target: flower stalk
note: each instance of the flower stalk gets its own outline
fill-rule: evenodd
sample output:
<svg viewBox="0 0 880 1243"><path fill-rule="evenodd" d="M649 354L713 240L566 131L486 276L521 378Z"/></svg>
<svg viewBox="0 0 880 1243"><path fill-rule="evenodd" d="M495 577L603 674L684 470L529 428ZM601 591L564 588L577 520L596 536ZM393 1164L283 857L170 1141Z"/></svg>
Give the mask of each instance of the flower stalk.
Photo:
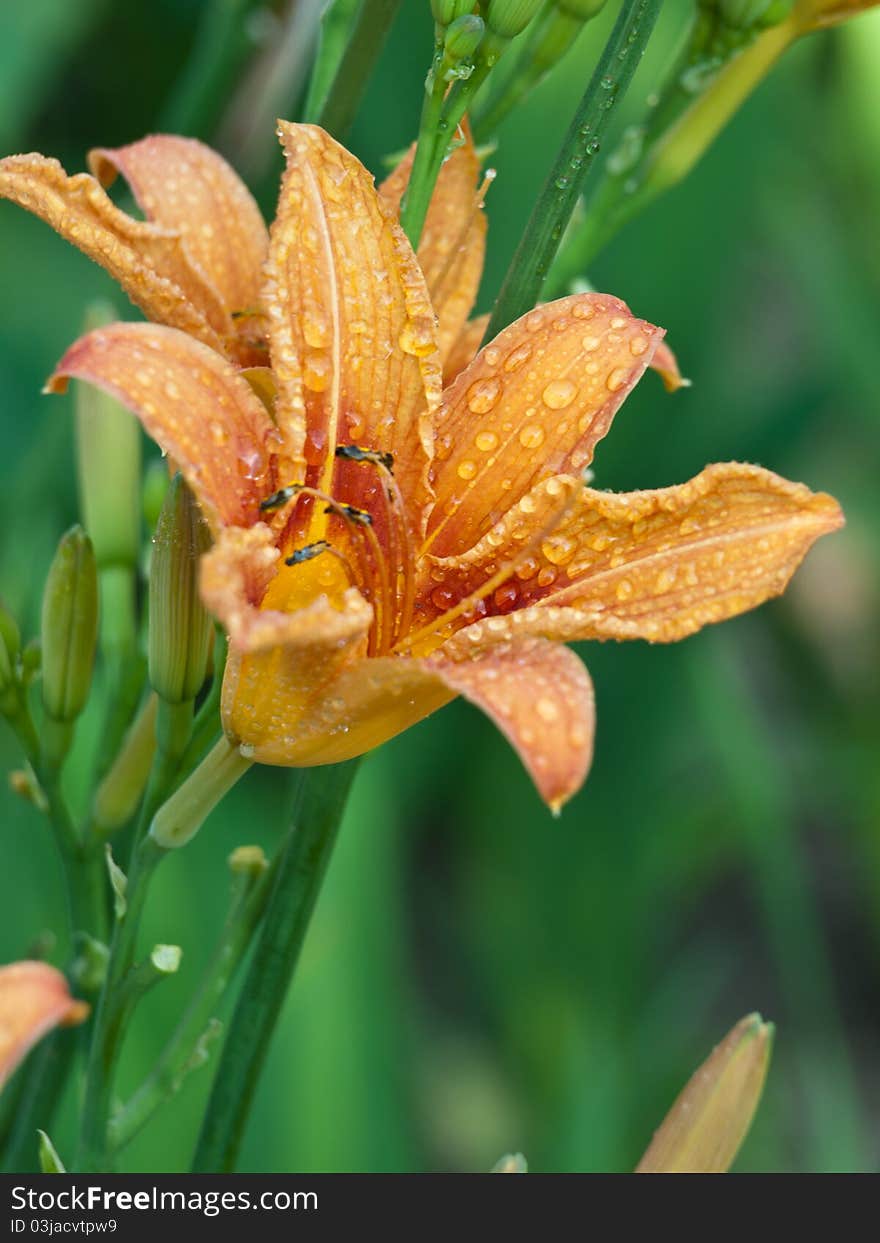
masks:
<svg viewBox="0 0 880 1243"><path fill-rule="evenodd" d="M310 769L303 776L288 838L282 847L257 946L239 996L223 1048L193 1161L193 1172L224 1172L234 1170L256 1088L271 1039L297 963L357 768L357 760L343 764Z"/></svg>
<svg viewBox="0 0 880 1243"><path fill-rule="evenodd" d="M321 82L327 72L326 62L318 61L316 67L316 84L310 91L306 116L334 135L342 136L350 127L402 0L362 0L343 47L336 42L334 24L327 24L327 60L338 58L335 74L323 97ZM322 31L322 46L326 39Z"/></svg>
<svg viewBox="0 0 880 1243"><path fill-rule="evenodd" d="M488 340L538 303L551 265L578 200L584 180L591 168L604 136L613 107L624 95L643 54L660 12L661 0L626 0L551 170L543 186L501 288L487 332Z"/></svg>

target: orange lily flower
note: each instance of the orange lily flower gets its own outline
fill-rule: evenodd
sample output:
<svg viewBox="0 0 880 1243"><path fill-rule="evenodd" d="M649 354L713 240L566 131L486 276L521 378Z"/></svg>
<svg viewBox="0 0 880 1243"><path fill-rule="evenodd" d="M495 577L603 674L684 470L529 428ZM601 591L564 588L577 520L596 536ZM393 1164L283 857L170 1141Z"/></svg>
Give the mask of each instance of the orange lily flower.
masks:
<svg viewBox="0 0 880 1243"><path fill-rule="evenodd" d="M35 1044L58 1025L67 1026L80 1024L89 1014L88 1005L71 997L65 977L61 972L45 963L37 961L23 961L0 967L0 1089Z"/></svg>
<svg viewBox="0 0 880 1243"><path fill-rule="evenodd" d="M72 377L98 384L129 406L181 469L200 501L216 541L202 561L202 598L230 634L221 710L227 738L250 759L280 766L332 763L362 754L461 694L493 718L518 751L544 799L556 809L581 785L590 763L594 724L593 692L587 671L562 641L591 638L677 639L778 595L815 539L843 522L837 502L752 465L713 465L683 486L617 495L584 487L581 476L625 397L655 357L663 334L609 295L576 294L527 314L480 351L441 394L441 365L460 341L478 276L467 247L481 244L475 177L445 177L417 260L397 223L393 187L377 195L371 176L353 156L317 127L281 124L287 164L261 293L271 362L271 385L241 372L215 348L173 327L122 323L90 333L71 347L48 384L56 392ZM433 309L425 273L438 297Z"/></svg>

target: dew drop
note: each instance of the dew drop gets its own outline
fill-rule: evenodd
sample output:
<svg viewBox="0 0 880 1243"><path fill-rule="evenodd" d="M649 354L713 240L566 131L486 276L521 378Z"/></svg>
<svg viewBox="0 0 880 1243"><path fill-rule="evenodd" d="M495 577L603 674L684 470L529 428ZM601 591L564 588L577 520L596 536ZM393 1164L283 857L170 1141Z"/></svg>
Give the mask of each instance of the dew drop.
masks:
<svg viewBox="0 0 880 1243"><path fill-rule="evenodd" d="M527 362L531 358L532 352L528 346L521 345L510 353L506 358L504 364L504 370L509 373L515 371Z"/></svg>
<svg viewBox="0 0 880 1243"><path fill-rule="evenodd" d="M618 600L624 601L630 598L633 593L633 584L627 579L622 579L617 586L615 594Z"/></svg>
<svg viewBox="0 0 880 1243"><path fill-rule="evenodd" d="M468 389L467 402L469 410L476 414L483 414L489 412L497 402L501 392L501 383L496 379L478 380Z"/></svg>
<svg viewBox="0 0 880 1243"><path fill-rule="evenodd" d="M556 703L548 697L542 697L537 700L535 707L536 712L543 722L550 724L554 722L558 719L559 711Z"/></svg>
<svg viewBox="0 0 880 1243"><path fill-rule="evenodd" d="M326 389L330 381L331 371L330 360L326 354L315 352L306 352L303 361L303 384L311 391L320 393Z"/></svg>
<svg viewBox="0 0 880 1243"><path fill-rule="evenodd" d="M490 452L496 448L498 444L498 437L494 432L486 431L477 434L474 441L476 448L483 452Z"/></svg>
<svg viewBox="0 0 880 1243"><path fill-rule="evenodd" d="M606 388L611 392L619 391L625 385L629 373L626 368L615 368L608 376L606 380Z"/></svg>
<svg viewBox="0 0 880 1243"><path fill-rule="evenodd" d="M643 355L646 351L648 347L648 342L643 336L636 336L630 340L630 350L633 355L637 357Z"/></svg>
<svg viewBox="0 0 880 1243"><path fill-rule="evenodd" d="M506 583L501 586L495 591L493 599L496 606L499 610L512 608L516 604L518 597L518 589L513 583Z"/></svg>
<svg viewBox="0 0 880 1243"><path fill-rule="evenodd" d="M416 319L407 320L398 337L400 348L407 354L417 357L424 357L435 351L434 327L433 322L427 317L423 316Z"/></svg>
<svg viewBox="0 0 880 1243"><path fill-rule="evenodd" d="M543 428L536 424L531 424L524 427L519 434L519 439L520 443L524 448L533 449L540 447L546 437Z"/></svg>
<svg viewBox="0 0 880 1243"><path fill-rule="evenodd" d="M554 565L561 566L571 560L577 548L576 542L572 538L561 536L552 536L543 541L541 548L543 556Z"/></svg>
<svg viewBox="0 0 880 1243"><path fill-rule="evenodd" d="M539 573L537 579L538 585L543 588L548 587L556 580L557 574L556 570L550 567L543 567Z"/></svg>
<svg viewBox="0 0 880 1243"><path fill-rule="evenodd" d="M302 318L302 326L303 336L308 346L318 349L326 347L330 344L330 328L326 314L318 308L311 308L304 311Z"/></svg>
<svg viewBox="0 0 880 1243"><path fill-rule="evenodd" d="M477 465L471 460L464 460L457 466L457 475L463 480L470 480L474 478L477 473Z"/></svg>
<svg viewBox="0 0 880 1243"><path fill-rule="evenodd" d="M577 392L577 387L573 382L563 379L551 381L543 390L542 398L545 405L554 410L562 409L571 404Z"/></svg>

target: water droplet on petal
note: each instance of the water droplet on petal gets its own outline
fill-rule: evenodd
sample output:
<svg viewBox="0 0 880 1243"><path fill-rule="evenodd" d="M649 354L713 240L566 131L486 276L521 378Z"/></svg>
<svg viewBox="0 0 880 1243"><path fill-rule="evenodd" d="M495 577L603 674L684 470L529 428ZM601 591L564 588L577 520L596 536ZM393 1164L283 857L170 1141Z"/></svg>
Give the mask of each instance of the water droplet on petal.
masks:
<svg viewBox="0 0 880 1243"><path fill-rule="evenodd" d="M550 381L543 391L542 398L546 406L555 410L562 409L569 405L576 396L577 388L573 382L563 379Z"/></svg>
<svg viewBox="0 0 880 1243"><path fill-rule="evenodd" d="M541 446L545 438L545 433L542 427L536 424L531 424L526 426L519 432L519 440L521 445L525 448L533 449Z"/></svg>
<svg viewBox="0 0 880 1243"><path fill-rule="evenodd" d="M498 437L494 432L486 431L477 434L474 440L475 445L481 452L490 452L498 446Z"/></svg>
<svg viewBox="0 0 880 1243"><path fill-rule="evenodd" d="M496 379L478 380L468 389L467 398L468 407L473 413L480 414L486 413L492 409L497 402L501 392L501 383Z"/></svg>
<svg viewBox="0 0 880 1243"><path fill-rule="evenodd" d="M627 368L615 368L609 375L606 380L606 388L611 392L619 391L623 387L627 380L629 373Z"/></svg>
<svg viewBox="0 0 880 1243"><path fill-rule="evenodd" d="M477 466L472 460L464 460L457 466L457 473L459 477L464 480L470 480L474 478L477 472Z"/></svg>

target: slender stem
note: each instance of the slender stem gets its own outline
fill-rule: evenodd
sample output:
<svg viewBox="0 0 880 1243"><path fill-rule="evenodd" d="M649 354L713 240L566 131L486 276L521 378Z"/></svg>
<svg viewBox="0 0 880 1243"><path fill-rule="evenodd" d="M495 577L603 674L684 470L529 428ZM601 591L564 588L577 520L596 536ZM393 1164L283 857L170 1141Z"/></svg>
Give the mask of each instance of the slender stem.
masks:
<svg viewBox="0 0 880 1243"><path fill-rule="evenodd" d="M80 1168L90 1171L106 1169L108 1137L107 1132L115 1071L129 1013L123 986L135 957L137 935L153 872L167 853L146 832L154 814L171 787L192 728L192 703L172 704L159 700L157 725L157 752L142 807L126 889L127 910L117 921L111 946L105 982L97 1005L88 1063L77 1160Z"/></svg>
<svg viewBox="0 0 880 1243"><path fill-rule="evenodd" d="M363 0L353 25L351 35L317 118L317 123L337 137L343 137L353 121L369 80L402 0Z"/></svg>
<svg viewBox="0 0 880 1243"><path fill-rule="evenodd" d="M612 160L605 162L600 181L583 224L565 240L553 264L544 289L548 297L558 296L583 272L602 247L628 222L690 172L734 113L774 65L793 38L791 25L786 23L763 32L752 45L737 53L697 95L681 89L681 60L672 71L658 103L648 117L641 140L641 149L634 163L620 167Z"/></svg>
<svg viewBox="0 0 880 1243"><path fill-rule="evenodd" d="M110 1145L117 1151L129 1143L163 1104L177 1092L189 1071L202 1063L206 1055L204 1048L217 1025L216 1010L239 967L262 916L275 874L274 867L265 870L241 895L233 905L223 927L218 943L192 1000L149 1075L128 1102L110 1122Z"/></svg>
<svg viewBox="0 0 880 1243"><path fill-rule="evenodd" d="M247 16L250 9L256 7L256 0L208 0L203 9L191 54L162 112L161 128L169 132L189 134L207 137L227 95L229 82L234 80L254 44L247 31Z"/></svg>
<svg viewBox="0 0 880 1243"><path fill-rule="evenodd" d="M194 1172L230 1172L235 1166L259 1077L293 973L297 964L311 916L329 860L357 766L356 760L345 764L308 770L303 779L293 824L281 854L259 941L231 1020L193 1162Z"/></svg>
<svg viewBox="0 0 880 1243"><path fill-rule="evenodd" d="M97 1007L87 1069L85 1096L82 1109L77 1168L86 1171L100 1171L107 1168L107 1129L117 1057L124 1032L125 1006L120 1004L120 988L134 958L137 934L152 874L166 853L148 835L137 846L129 873L126 893L127 909L122 919L118 920L113 938L105 983Z"/></svg>
<svg viewBox="0 0 880 1243"><path fill-rule="evenodd" d="M34 1052L27 1065L27 1075L16 1103L15 1114L4 1153L3 1168L6 1173L35 1172L38 1167L37 1128L48 1129L63 1092L80 1043L80 1032L75 1029L61 1029L51 1034Z"/></svg>
<svg viewBox="0 0 880 1243"><path fill-rule="evenodd" d="M624 94L639 63L660 12L662 0L626 0L548 177L541 191L502 286L487 333L489 339L536 304L567 224L575 207L585 178L593 163L608 124L613 106Z"/></svg>
<svg viewBox="0 0 880 1243"><path fill-rule="evenodd" d="M360 0L330 0L321 15L319 41L303 111L303 119L309 123L317 121L325 104L332 84L344 54L350 28Z"/></svg>

